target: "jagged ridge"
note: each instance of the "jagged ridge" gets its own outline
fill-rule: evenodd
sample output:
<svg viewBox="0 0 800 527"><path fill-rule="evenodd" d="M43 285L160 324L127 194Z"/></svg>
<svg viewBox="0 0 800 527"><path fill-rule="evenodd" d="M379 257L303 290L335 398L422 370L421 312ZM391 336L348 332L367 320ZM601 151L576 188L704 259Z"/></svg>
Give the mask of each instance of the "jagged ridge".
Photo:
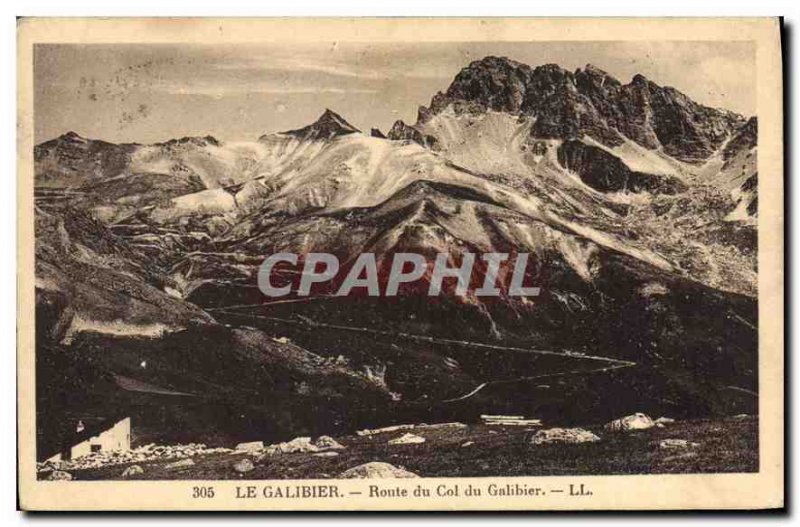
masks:
<svg viewBox="0 0 800 527"><path fill-rule="evenodd" d="M447 90L434 95L429 108L420 107L418 124L452 105L459 112L482 112L490 110L535 117L532 135L543 138L578 139L585 135L610 146L620 145L625 137L649 149L663 148L664 152L682 161L696 163L705 160L745 123L745 117L729 111L711 108L698 104L676 89L660 86L641 75L636 75L629 84L624 85L603 70L590 65L572 72L551 63L534 68L506 58L488 57L472 63L461 71Z"/></svg>

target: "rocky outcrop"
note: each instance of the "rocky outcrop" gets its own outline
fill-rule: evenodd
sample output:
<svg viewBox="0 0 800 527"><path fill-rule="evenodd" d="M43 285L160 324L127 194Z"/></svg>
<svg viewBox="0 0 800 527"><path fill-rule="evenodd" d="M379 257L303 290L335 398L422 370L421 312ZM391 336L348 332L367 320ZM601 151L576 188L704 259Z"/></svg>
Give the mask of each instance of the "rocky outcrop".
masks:
<svg viewBox="0 0 800 527"><path fill-rule="evenodd" d="M695 448L700 446L700 443L693 442L683 439L664 439L659 442L659 448L664 449L682 449Z"/></svg>
<svg viewBox="0 0 800 527"><path fill-rule="evenodd" d="M373 137L385 139L387 137L386 136L380 129L376 128L371 128L370 135L371 136Z"/></svg>
<svg viewBox="0 0 800 527"><path fill-rule="evenodd" d="M192 136L175 139L171 139L165 142L154 144L158 146L175 147L182 145L189 145L197 147L201 147L210 145L219 147L223 144L220 140L210 135L200 137L194 137Z"/></svg>
<svg viewBox="0 0 800 527"><path fill-rule="evenodd" d="M246 473L252 471L255 467L252 461L248 458L244 458L234 463L233 468L236 472L241 473Z"/></svg>
<svg viewBox="0 0 800 527"><path fill-rule="evenodd" d="M438 142L435 137L429 135L425 135L415 128L406 124L401 120L396 121L387 135L388 139L395 140L405 140L412 141L419 144L424 147L434 150L438 149Z"/></svg>
<svg viewBox="0 0 800 527"><path fill-rule="evenodd" d="M655 424L653 420L648 416L642 413L637 413L614 420L604 426L607 430L616 432L621 431L642 430L652 428Z"/></svg>
<svg viewBox="0 0 800 527"><path fill-rule="evenodd" d="M606 192L615 192L620 191L637 192L646 191L655 193L674 194L687 189L686 185L676 178L671 176L650 174L632 170L619 158L601 148L589 145L577 140L567 140L558 147L557 154L559 163L565 168L578 174L583 182L599 191Z"/></svg>
<svg viewBox="0 0 800 527"><path fill-rule="evenodd" d="M70 481L74 478L69 472L57 470L54 470L46 479L49 481Z"/></svg>
<svg viewBox="0 0 800 527"><path fill-rule="evenodd" d="M744 117L735 113L699 105L681 92L671 87L662 87L640 75L636 75L629 84L616 87L612 84L606 84L599 90L587 92L591 102L601 107L603 118L624 135L647 148L657 148L661 146L668 155L687 162L700 162L714 153L732 132L744 123Z"/></svg>
<svg viewBox="0 0 800 527"><path fill-rule="evenodd" d="M340 474L338 478L347 479L388 479L399 478L406 479L419 477L417 474L384 462L372 462L360 465L347 470Z"/></svg>
<svg viewBox="0 0 800 527"><path fill-rule="evenodd" d="M346 447L331 437L329 436L321 436L313 443L317 448L321 450L341 450L346 449Z"/></svg>
<svg viewBox="0 0 800 527"><path fill-rule="evenodd" d="M600 441L600 437L587 430L579 428L550 428L552 429L540 430L531 438L531 444L537 445L550 444L576 444Z"/></svg>
<svg viewBox="0 0 800 527"><path fill-rule="evenodd" d="M262 441L254 441L252 442L248 442L236 444L235 451L240 452L238 451L245 452L252 452L261 450L265 447Z"/></svg>
<svg viewBox="0 0 800 527"><path fill-rule="evenodd" d="M270 455L275 455L289 453L298 453L317 452L321 450L318 446L312 443L310 437L298 437L290 441L267 446L264 450L265 454Z"/></svg>
<svg viewBox="0 0 800 527"><path fill-rule="evenodd" d="M195 462L191 459L184 459L166 464L164 468L169 469L187 468L195 465Z"/></svg>
<svg viewBox="0 0 800 527"><path fill-rule="evenodd" d="M387 444L392 445L415 444L420 444L425 442L427 440L425 438L411 433L406 433L401 436L390 440L389 440Z"/></svg>
<svg viewBox="0 0 800 527"><path fill-rule="evenodd" d="M758 174L757 172L751 176L742 184L741 189L743 193L748 193L750 196L750 200L747 206L747 214L753 217L757 216L758 212L758 197L757 193L758 183Z"/></svg>
<svg viewBox="0 0 800 527"><path fill-rule="evenodd" d="M161 445L150 444L127 451L101 451L67 461L61 461L57 463L45 462L38 464L37 469L40 473L49 470L82 470L133 463L128 469L132 470L129 474L139 473L135 467L140 463L151 461L186 460L192 457L231 452L230 449L219 447L208 447L203 444L189 443L191 444Z"/></svg>
<svg viewBox="0 0 800 527"><path fill-rule="evenodd" d="M131 465L124 470L121 475L122 478L129 478L129 477L141 474L144 472L143 468L139 465Z"/></svg>
<svg viewBox="0 0 800 527"><path fill-rule="evenodd" d="M757 117L751 117L737 132L735 136L728 142L723 150L723 159L727 161L736 156L739 152L751 149L757 146L757 142L758 126Z"/></svg>

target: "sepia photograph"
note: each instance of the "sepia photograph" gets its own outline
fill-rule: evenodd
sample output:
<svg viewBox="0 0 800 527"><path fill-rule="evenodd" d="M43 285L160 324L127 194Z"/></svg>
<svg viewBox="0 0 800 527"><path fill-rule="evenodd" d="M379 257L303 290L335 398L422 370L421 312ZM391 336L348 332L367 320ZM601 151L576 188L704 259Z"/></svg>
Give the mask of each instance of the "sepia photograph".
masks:
<svg viewBox="0 0 800 527"><path fill-rule="evenodd" d="M335 509L350 498L381 500L421 498L422 504L385 503L379 508L425 508L424 499L493 499L564 499L566 508L585 508L593 476L760 475L774 454L765 459L765 435L782 436L782 340L782 257L782 196L779 33L773 19L742 19L741 27L760 36L734 39L735 22L714 33L654 31L652 38L586 38L525 40L509 20L504 38L491 39L475 19L475 39L442 32L439 39L390 38L387 27L404 26L413 35L414 21L351 21L374 30L349 40L337 24L314 39L157 39L159 31L188 21L163 21L149 40L77 39L30 41L27 139L20 143L20 159L26 159L30 233L29 306L28 391L30 476L32 485L112 482L126 493L149 482L185 482L183 498L211 502L220 497L255 501L316 499ZM269 21L289 33L290 23Z"/></svg>

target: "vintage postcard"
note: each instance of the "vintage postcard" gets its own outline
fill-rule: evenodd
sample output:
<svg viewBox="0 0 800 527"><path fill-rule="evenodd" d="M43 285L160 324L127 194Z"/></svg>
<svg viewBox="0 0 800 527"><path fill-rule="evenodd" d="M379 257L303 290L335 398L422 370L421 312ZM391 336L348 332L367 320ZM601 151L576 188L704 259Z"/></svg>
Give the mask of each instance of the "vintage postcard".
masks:
<svg viewBox="0 0 800 527"><path fill-rule="evenodd" d="M769 19L23 19L18 22L19 169L18 430L19 503L24 510L586 510L759 509L784 507L782 62L780 21Z"/></svg>

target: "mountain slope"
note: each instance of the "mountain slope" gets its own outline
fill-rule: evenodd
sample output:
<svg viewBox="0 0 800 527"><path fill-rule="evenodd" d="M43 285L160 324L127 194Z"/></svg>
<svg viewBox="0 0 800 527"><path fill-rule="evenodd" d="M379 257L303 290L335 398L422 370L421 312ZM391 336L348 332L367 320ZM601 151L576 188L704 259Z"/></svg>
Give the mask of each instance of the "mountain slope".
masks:
<svg viewBox="0 0 800 527"><path fill-rule="evenodd" d="M302 430L317 434L329 430L350 430L358 424L376 419L375 414L390 405L393 399L384 382L369 371L351 367L346 360L331 360L251 327L232 328L217 322L208 312L174 295L177 285L150 259L81 211L69 208L36 209L36 292L37 458L44 459L61 450L79 420L124 414L136 422L136 443L203 440L226 444L255 436L276 437ZM148 386L148 390L131 389L130 384Z"/></svg>

